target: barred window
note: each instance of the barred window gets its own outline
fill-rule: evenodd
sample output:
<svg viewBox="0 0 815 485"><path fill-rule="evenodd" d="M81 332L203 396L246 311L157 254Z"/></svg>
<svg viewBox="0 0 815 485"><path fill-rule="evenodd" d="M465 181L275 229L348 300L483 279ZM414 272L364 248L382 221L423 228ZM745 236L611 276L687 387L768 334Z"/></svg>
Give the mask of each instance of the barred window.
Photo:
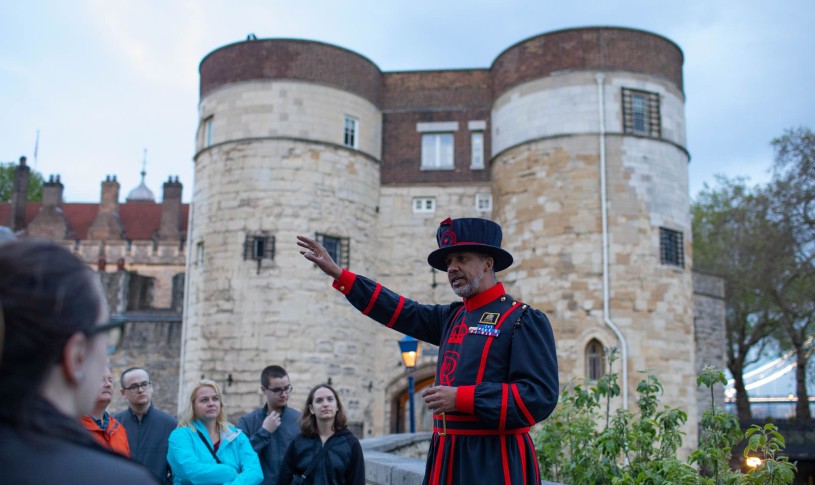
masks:
<svg viewBox="0 0 815 485"><path fill-rule="evenodd" d="M261 264L264 259L273 260L275 255L275 237L262 232L261 234L247 235L245 239L244 248L244 260L250 260L257 261L257 273L259 274L261 268Z"/></svg>
<svg viewBox="0 0 815 485"><path fill-rule="evenodd" d="M597 380L603 377L605 373L604 358L604 349L602 344L596 339L592 339L585 348L586 368L586 375L589 380Z"/></svg>
<svg viewBox="0 0 815 485"><path fill-rule="evenodd" d="M657 138L661 137L660 128L660 101L659 94L645 91L622 88L624 132L629 133Z"/></svg>
<svg viewBox="0 0 815 485"><path fill-rule="evenodd" d="M319 233L316 233L315 240L323 245L334 261L343 268L348 269L349 267L350 255L350 239L346 237L346 238Z"/></svg>
<svg viewBox="0 0 815 485"><path fill-rule="evenodd" d="M680 267L684 267L684 256L683 233L665 228L660 228L660 249L661 263Z"/></svg>

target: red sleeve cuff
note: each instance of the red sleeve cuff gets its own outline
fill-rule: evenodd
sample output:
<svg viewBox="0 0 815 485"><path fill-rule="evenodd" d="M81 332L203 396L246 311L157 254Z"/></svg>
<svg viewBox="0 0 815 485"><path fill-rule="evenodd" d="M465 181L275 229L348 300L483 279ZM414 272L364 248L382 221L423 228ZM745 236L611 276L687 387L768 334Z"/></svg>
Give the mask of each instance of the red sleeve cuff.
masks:
<svg viewBox="0 0 815 485"><path fill-rule="evenodd" d="M343 268L340 278L334 280L332 286L337 290L346 295L349 293L355 281L356 275L353 273Z"/></svg>
<svg viewBox="0 0 815 485"><path fill-rule="evenodd" d="M468 414L474 414L474 396L476 385L468 385L466 386L461 386L457 387L456 398L456 411Z"/></svg>

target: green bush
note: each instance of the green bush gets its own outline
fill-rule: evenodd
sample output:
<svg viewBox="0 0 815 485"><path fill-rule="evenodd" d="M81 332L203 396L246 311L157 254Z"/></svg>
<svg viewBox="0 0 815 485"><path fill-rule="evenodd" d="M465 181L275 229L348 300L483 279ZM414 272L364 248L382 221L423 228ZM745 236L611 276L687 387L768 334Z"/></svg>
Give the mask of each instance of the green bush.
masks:
<svg viewBox="0 0 815 485"><path fill-rule="evenodd" d="M542 479L573 484L701 484L708 485L743 484L791 484L797 467L785 457L776 457L784 446L783 438L772 423L762 427L755 425L747 431L748 444L743 453L762 456L762 463L745 474L729 469L731 450L743 437L736 418L715 407L713 389L714 384L726 382L724 372L708 367L697 377L697 385L705 386L711 390L711 407L703 413L699 448L684 463L675 456L682 444L683 434L680 428L687 422L687 413L680 409L659 405L663 388L656 376L645 372L637 388L637 413L622 408L611 413L611 400L620 395L620 387L612 367L618 356L615 348L607 350L608 374L595 382L572 383L563 389L558 407L549 418L535 427L531 433L537 449Z"/></svg>

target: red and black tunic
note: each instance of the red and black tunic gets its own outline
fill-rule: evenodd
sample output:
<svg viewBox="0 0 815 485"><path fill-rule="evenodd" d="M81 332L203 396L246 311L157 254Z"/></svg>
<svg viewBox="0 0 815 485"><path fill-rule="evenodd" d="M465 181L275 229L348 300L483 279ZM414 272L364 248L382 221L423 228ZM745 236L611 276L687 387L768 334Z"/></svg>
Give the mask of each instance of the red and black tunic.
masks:
<svg viewBox="0 0 815 485"><path fill-rule="evenodd" d="M434 415L434 432L428 456L424 483L435 485L484 483L495 484L531 485L540 483L536 453L528 432L531 426L547 417L555 407L559 395L558 370L553 332L546 316L506 294L501 283L471 298L447 305L423 305L399 295L369 279L344 270L334 285L362 313L389 327L423 341L439 346L436 384L457 387L456 412L446 414L447 434L443 434L441 415Z"/></svg>

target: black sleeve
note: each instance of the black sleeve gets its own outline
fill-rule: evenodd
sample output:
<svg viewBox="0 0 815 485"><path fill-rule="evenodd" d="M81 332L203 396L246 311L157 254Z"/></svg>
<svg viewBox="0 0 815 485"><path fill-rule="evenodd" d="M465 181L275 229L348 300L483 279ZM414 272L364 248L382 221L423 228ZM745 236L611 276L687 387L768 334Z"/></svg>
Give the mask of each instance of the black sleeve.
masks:
<svg viewBox="0 0 815 485"><path fill-rule="evenodd" d="M286 451L280 466L277 483L277 485L290 485L292 481L295 458L295 443L298 441L296 437L290 444Z"/></svg>
<svg viewBox="0 0 815 485"><path fill-rule="evenodd" d="M350 485L366 485L365 476L364 457L360 443L354 436L348 436L349 444L351 448L351 459L346 474L346 483Z"/></svg>

